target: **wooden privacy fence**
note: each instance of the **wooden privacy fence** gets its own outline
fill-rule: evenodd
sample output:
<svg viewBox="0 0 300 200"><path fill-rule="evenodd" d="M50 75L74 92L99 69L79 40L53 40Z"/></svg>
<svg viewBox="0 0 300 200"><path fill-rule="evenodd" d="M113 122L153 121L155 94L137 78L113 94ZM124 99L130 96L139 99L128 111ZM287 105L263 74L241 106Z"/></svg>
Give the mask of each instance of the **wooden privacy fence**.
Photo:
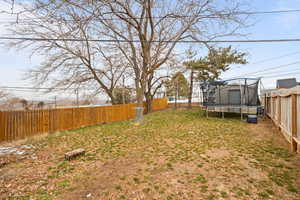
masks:
<svg viewBox="0 0 300 200"><path fill-rule="evenodd" d="M44 133L49 133L57 131L67 130L106 123L131 119L135 117L135 110L136 104L124 104L122 105L90 107L67 108L55 109L30 110L26 111L0 111L0 141L10 141L23 138L34 135ZM153 111L161 110L168 107L167 99L154 99L152 107Z"/></svg>
<svg viewBox="0 0 300 200"><path fill-rule="evenodd" d="M280 130L282 132L286 139L291 145L292 151L296 151L300 152L300 85L290 89L281 89L267 93L265 96L265 110L267 115L271 118L274 123Z"/></svg>

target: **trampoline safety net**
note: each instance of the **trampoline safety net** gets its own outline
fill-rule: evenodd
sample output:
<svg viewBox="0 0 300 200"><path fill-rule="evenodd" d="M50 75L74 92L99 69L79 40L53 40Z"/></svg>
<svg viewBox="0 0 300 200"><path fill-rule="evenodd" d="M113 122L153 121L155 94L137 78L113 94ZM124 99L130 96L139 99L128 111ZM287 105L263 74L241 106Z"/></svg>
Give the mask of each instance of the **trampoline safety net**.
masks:
<svg viewBox="0 0 300 200"><path fill-rule="evenodd" d="M201 83L200 87L202 91L203 97L203 106L260 106L260 102L258 92L258 86L261 79L245 78L239 78L237 79L233 79L221 81L210 81Z"/></svg>

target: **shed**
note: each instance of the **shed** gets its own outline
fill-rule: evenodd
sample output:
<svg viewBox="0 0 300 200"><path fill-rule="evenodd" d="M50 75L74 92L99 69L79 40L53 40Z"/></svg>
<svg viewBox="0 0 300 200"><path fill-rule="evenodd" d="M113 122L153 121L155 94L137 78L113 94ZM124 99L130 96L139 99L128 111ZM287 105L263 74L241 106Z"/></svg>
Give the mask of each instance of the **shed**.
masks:
<svg viewBox="0 0 300 200"><path fill-rule="evenodd" d="M290 88L294 87L298 84L296 80L296 78L289 78L287 79L281 79L277 80L276 88L278 89L283 88Z"/></svg>

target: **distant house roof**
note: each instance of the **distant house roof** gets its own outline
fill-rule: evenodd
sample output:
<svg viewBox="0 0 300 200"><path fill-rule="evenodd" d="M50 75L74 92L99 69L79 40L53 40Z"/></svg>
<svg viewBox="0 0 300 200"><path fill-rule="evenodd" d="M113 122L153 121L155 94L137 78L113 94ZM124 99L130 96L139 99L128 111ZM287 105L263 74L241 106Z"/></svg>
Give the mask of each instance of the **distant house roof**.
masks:
<svg viewBox="0 0 300 200"><path fill-rule="evenodd" d="M297 85L297 82L295 78L290 78L288 79L281 79L277 80L277 84L276 88L291 88Z"/></svg>

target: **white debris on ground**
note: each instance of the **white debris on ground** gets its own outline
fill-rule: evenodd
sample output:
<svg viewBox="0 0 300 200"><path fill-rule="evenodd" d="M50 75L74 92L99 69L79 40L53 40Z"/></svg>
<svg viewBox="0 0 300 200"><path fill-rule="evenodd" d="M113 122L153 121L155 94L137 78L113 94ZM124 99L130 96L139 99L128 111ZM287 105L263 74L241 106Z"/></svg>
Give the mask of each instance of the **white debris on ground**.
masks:
<svg viewBox="0 0 300 200"><path fill-rule="evenodd" d="M34 148L34 146L30 145L22 145L18 146L4 147L2 147L0 145L0 156L9 155L9 154L22 155L26 154L28 151Z"/></svg>
<svg viewBox="0 0 300 200"><path fill-rule="evenodd" d="M88 198L89 198L93 195L90 193L85 196Z"/></svg>

